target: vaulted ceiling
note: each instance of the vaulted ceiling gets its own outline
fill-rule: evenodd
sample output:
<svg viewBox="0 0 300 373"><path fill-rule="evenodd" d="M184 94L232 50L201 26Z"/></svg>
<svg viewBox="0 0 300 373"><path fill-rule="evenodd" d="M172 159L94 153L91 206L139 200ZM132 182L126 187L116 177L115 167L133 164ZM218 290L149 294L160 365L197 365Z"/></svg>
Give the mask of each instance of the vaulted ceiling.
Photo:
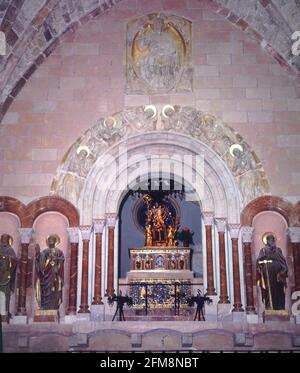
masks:
<svg viewBox="0 0 300 373"><path fill-rule="evenodd" d="M0 57L0 122L10 105L34 72L47 58L60 42L67 31L71 32L91 19L103 14L120 2L129 0L0 0L0 30L5 33L7 42L6 55ZM284 67L300 87L300 56L293 56L291 51L292 41L291 36L293 32L300 29L300 0L198 0L208 6L239 28L246 32L253 38Z"/></svg>

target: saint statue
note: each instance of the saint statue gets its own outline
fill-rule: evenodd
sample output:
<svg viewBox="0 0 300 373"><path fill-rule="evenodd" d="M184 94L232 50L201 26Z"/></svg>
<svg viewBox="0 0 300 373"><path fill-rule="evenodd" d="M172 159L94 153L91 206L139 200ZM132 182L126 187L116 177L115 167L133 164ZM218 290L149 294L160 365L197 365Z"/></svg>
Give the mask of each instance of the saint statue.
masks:
<svg viewBox="0 0 300 373"><path fill-rule="evenodd" d="M152 224L148 223L146 225L146 239L145 246L148 247L152 246L152 240L151 225Z"/></svg>
<svg viewBox="0 0 300 373"><path fill-rule="evenodd" d="M56 235L50 235L46 240L48 247L41 252L38 244L36 247L35 263L36 281L35 285L36 293L36 298L41 310L58 310L62 300L62 290L64 282L64 257L63 252L59 249L57 247L59 243L59 237Z"/></svg>
<svg viewBox="0 0 300 373"><path fill-rule="evenodd" d="M285 310L285 288L287 287L286 280L288 272L288 269L286 261L282 254L282 250L276 246L276 238L271 234L266 237L267 242L265 247L261 249L257 261L257 265L259 276L258 284L261 288L262 294L262 299L266 309L277 310Z"/></svg>
<svg viewBox="0 0 300 373"><path fill-rule="evenodd" d="M167 246L174 247L172 246L176 246L176 242L174 238L175 236L176 231L174 227L171 225L169 225L167 229Z"/></svg>
<svg viewBox="0 0 300 373"><path fill-rule="evenodd" d="M0 314L9 318L10 318L9 307L11 294L14 290L15 282L15 278L17 262L17 258L15 253L11 246L12 242L12 237L7 234L3 234L0 239Z"/></svg>

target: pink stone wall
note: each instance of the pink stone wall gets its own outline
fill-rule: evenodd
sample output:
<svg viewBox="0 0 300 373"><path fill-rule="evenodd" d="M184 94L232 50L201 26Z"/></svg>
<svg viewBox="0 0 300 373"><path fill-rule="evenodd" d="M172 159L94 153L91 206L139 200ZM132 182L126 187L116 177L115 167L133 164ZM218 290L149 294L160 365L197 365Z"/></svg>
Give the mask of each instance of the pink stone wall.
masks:
<svg viewBox="0 0 300 373"><path fill-rule="evenodd" d="M165 103L196 106L200 110L212 112L238 131L253 148L261 159L270 181L272 194L288 198L294 202L300 199L300 147L300 92L279 65L243 32L234 27L230 22L209 10L206 5L197 0L176 1L166 0L144 1L129 0L116 5L114 9L79 27L75 33L67 33L62 43L34 74L14 102L4 118L0 130L0 195L9 195L26 202L40 196L49 194L52 179L63 156L73 142L100 117L109 115L126 107L151 103ZM126 22L131 19L148 13L161 11L185 17L193 22L193 42L194 92L185 94L147 95L125 95L125 56Z"/></svg>

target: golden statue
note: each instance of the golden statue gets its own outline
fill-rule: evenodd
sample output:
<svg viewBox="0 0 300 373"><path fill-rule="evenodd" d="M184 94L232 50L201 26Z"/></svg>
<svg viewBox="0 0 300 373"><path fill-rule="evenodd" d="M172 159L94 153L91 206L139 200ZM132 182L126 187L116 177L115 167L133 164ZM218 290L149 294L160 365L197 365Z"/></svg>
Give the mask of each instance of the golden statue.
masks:
<svg viewBox="0 0 300 373"><path fill-rule="evenodd" d="M147 247L151 247L153 243L152 241L151 224L149 223L147 223L146 228L146 241L145 246Z"/></svg>
<svg viewBox="0 0 300 373"><path fill-rule="evenodd" d="M175 236L176 231L174 227L171 225L169 225L167 229L167 246L176 246L176 242L174 238Z"/></svg>
<svg viewBox="0 0 300 373"><path fill-rule="evenodd" d="M157 246L167 246L172 247L176 246L176 242L175 237L179 224L178 220L174 218L167 208L162 205L157 203L151 206L152 198L148 195L143 197L147 208L145 229L146 233L145 245L146 247Z"/></svg>

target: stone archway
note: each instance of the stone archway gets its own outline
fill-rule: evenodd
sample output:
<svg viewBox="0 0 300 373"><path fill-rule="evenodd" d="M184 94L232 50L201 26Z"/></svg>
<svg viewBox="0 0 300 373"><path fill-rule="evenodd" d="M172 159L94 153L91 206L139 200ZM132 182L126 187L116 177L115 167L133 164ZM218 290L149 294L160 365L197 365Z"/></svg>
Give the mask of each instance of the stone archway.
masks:
<svg viewBox="0 0 300 373"><path fill-rule="evenodd" d="M228 222L235 223L239 222L240 211L250 201L269 192L269 186L266 175L260 161L255 153L239 134L211 114L202 112L192 107L185 107L165 105L159 114L155 105L130 108L106 118L101 119L80 138L73 144L65 156L51 187L51 193L60 195L77 206L81 214L81 223L90 224L93 218L102 216L107 212L115 212L122 193L112 195L112 185L118 181L120 187L118 192L126 190L126 185L121 180L125 173L130 178L129 169L135 167L140 162L145 162L145 151L148 156L160 154L167 156L174 154L174 150L182 155L187 154L191 155L202 154L204 158L205 182L203 201L207 202L206 211L215 211L218 216L228 218ZM128 159L133 156L134 162L129 165L124 163L124 150ZM117 164L118 174L112 175L112 167ZM98 202L96 207L93 201Z"/></svg>
<svg viewBox="0 0 300 373"><path fill-rule="evenodd" d="M73 144L65 156L52 185L52 194L57 194L69 200L79 209L80 221L86 231L94 224L95 232L103 232L103 257L102 290L108 296L116 289L117 279L116 265L118 261L118 255L115 249L118 245L118 221L117 216L121 202L130 185L134 184L137 177L143 179L149 176L149 158L151 162L150 175L161 171L159 162L172 158L173 174L176 179L185 178L179 170L183 167L197 179L195 194L197 200L201 205L204 220L205 230L209 225L212 229L206 231L206 246L204 242L203 260L209 257L204 275L210 282L204 283L214 293L214 279L221 303L228 304L228 294L231 299L234 292L234 308L242 311L241 304L237 240L241 209L250 201L269 192L268 181L260 161L254 152L239 134L211 114L202 112L192 107L185 107L166 105L159 108L152 105L129 108L106 118L101 119ZM81 285L85 300L82 309L88 309L88 284L94 281L91 274L90 282ZM82 263L87 263L85 259L89 256L87 243L91 236L85 236ZM202 168L196 167L197 163L188 161L200 155ZM231 240L234 245L234 258L230 247ZM85 272L92 273L91 263L89 271L85 265ZM217 267L213 269L213 256ZM100 218L102 228L98 228ZM152 157L155 161L152 168Z"/></svg>

